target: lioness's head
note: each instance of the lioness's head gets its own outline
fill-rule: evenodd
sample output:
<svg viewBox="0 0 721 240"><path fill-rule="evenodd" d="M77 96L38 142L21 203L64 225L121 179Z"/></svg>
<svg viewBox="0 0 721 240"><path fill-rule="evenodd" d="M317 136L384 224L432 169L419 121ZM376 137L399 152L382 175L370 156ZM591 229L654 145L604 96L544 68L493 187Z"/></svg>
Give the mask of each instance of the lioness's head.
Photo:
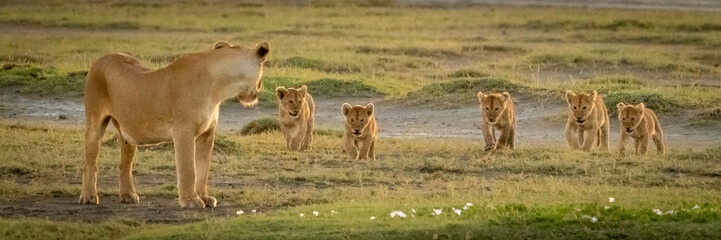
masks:
<svg viewBox="0 0 721 240"><path fill-rule="evenodd" d="M304 84L302 87L297 89L291 88L286 89L286 88L282 86L278 87L275 91L279 101L279 105L282 110L287 111L292 118L296 118L299 114L307 93L307 88Z"/></svg>
<svg viewBox="0 0 721 240"><path fill-rule="evenodd" d="M566 99L568 103L570 112L575 121L579 124L583 124L594 109L597 96L597 92L595 90L590 94L575 94L571 91L569 89L566 93Z"/></svg>
<svg viewBox="0 0 721 240"><path fill-rule="evenodd" d="M628 133L632 133L640 123L644 116L645 104L641 103L635 106L631 105L627 105L622 102L617 104L619 119L621 123L622 130L626 131Z"/></svg>
<svg viewBox="0 0 721 240"><path fill-rule="evenodd" d="M491 124L495 124L502 115L506 109L511 98L509 93L505 92L501 94L490 94L486 95L479 91L477 94L480 105L483 115Z"/></svg>
<svg viewBox="0 0 721 240"><path fill-rule="evenodd" d="M361 137L365 128L368 127L370 118L374 113L374 106L371 102L364 107L359 105L353 106L347 103L343 103L342 110L343 114L346 118L346 128L350 129L353 136L357 137Z"/></svg>
<svg viewBox="0 0 721 240"><path fill-rule="evenodd" d="M237 96L241 103L245 106L251 106L257 103L259 93L262 89L262 83L261 78L263 70L263 65L270 51L269 42L258 43L254 48L236 46L224 41L216 42L213 50L218 59L215 61L213 71L224 77L231 78L241 89Z"/></svg>

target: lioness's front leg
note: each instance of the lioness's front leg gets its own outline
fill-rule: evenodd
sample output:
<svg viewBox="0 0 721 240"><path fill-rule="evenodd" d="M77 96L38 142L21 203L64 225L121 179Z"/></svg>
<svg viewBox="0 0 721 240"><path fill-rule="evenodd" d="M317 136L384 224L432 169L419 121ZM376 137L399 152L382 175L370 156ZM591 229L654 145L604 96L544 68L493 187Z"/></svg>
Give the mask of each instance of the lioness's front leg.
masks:
<svg viewBox="0 0 721 240"><path fill-rule="evenodd" d="M576 136L576 126L571 125L571 123L567 123L566 126L565 130L565 134L569 147L574 150L579 149L579 141L577 137Z"/></svg>
<svg viewBox="0 0 721 240"><path fill-rule="evenodd" d="M213 197L208 195L207 188L208 178L210 170L216 127L214 123L210 129L196 138L195 143L196 148L195 159L195 168L197 172L197 175L195 183L196 192L200 198L204 201L206 207L215 207L217 203L216 199Z"/></svg>
<svg viewBox="0 0 721 240"><path fill-rule="evenodd" d="M495 149L496 145L496 142L494 134L492 134L493 129L491 125L484 121L481 126L484 138L485 144L485 148L484 148L486 151Z"/></svg>
<svg viewBox="0 0 721 240"><path fill-rule="evenodd" d="M195 186L196 176L195 161L195 138L193 133L187 130L189 127L180 127L179 129L173 132L173 136L176 164L176 169L178 181L179 201L181 207L186 208L204 208L205 204L203 200L198 197Z"/></svg>
<svg viewBox="0 0 721 240"><path fill-rule="evenodd" d="M592 126L590 130L584 131L583 136L584 134L584 140L582 148L583 151L591 151L591 149L598 139L599 138L598 133L596 126Z"/></svg>

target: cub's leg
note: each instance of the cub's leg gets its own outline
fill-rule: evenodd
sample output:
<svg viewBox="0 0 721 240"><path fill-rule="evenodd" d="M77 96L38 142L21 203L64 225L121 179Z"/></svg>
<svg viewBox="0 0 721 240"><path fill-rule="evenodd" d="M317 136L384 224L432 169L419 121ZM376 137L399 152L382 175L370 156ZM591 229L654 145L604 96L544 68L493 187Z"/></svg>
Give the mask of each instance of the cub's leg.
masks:
<svg viewBox="0 0 721 240"><path fill-rule="evenodd" d="M121 147L121 161L119 166L120 174L120 193L121 203L139 203L139 198L134 187L134 184L132 170L133 166L132 166L135 155L137 150L137 146L131 144L126 141L120 133L120 126L114 119L113 124L118 131L119 140L119 144Z"/></svg>
<svg viewBox="0 0 721 240"><path fill-rule="evenodd" d="M644 155L646 155L647 147L648 149L648 144L650 140L648 136L646 135L647 136L643 136L638 139L639 145L639 151L638 149L639 154Z"/></svg>
<svg viewBox="0 0 721 240"><path fill-rule="evenodd" d="M313 134L314 124L314 118L312 114L311 115L309 121L308 119L307 127L305 132L304 141L301 147L301 150L308 149L312 149Z"/></svg>
<svg viewBox="0 0 721 240"><path fill-rule="evenodd" d="M181 208L205 208L205 202L197 195L195 184L196 179L195 158L195 138L194 133L190 130L192 125L178 125L184 127L178 127L172 134L174 146L176 165L176 169L178 181L179 201Z"/></svg>
<svg viewBox="0 0 721 240"><path fill-rule="evenodd" d="M376 160L375 153L375 147L377 142L377 138L373 138L370 144L369 155L370 159L375 161Z"/></svg>
<svg viewBox="0 0 721 240"><path fill-rule="evenodd" d="M359 155L355 142L354 138L350 136L346 136L345 139L345 145L346 151L352 159L358 159L358 155Z"/></svg>
<svg viewBox="0 0 721 240"><path fill-rule="evenodd" d="M515 149L515 126L511 126L509 131L508 146L509 146L511 150Z"/></svg>
<svg viewBox="0 0 721 240"><path fill-rule="evenodd" d="M600 149L606 151L608 151L610 147L610 137L609 139L610 131L610 124L607 119L605 123L601 126L599 137L600 137L599 142L600 140Z"/></svg>
<svg viewBox="0 0 721 240"><path fill-rule="evenodd" d="M507 126L507 127L501 130L501 134L497 142L496 147L498 149L506 148L507 147L511 147L509 146L510 132L510 126Z"/></svg>
<svg viewBox="0 0 721 240"><path fill-rule="evenodd" d="M629 135L624 132L623 127L621 127L619 143L619 152L621 155L625 154L625 150L629 136Z"/></svg>
<svg viewBox="0 0 721 240"><path fill-rule="evenodd" d="M635 154L639 154L640 142L640 138L634 138L635 142Z"/></svg>
<svg viewBox="0 0 721 240"><path fill-rule="evenodd" d="M653 140L657 148L657 152L660 154L665 154L665 147L664 145L662 133L658 132L660 133L658 133L652 137Z"/></svg>
<svg viewBox="0 0 721 240"><path fill-rule="evenodd" d="M85 158L83 170L82 185L81 195L79 199L79 204L98 204L99 202L96 185L97 181L97 164L99 152L102 141L102 137L107 126L110 120L110 118L106 116L98 117L94 117L88 113L86 121L85 138L84 148Z"/></svg>
<svg viewBox="0 0 721 240"><path fill-rule="evenodd" d="M215 207L218 201L213 197L208 195L207 188L208 179L210 171L213 148L217 122L215 122L210 129L196 138L195 143L196 148L195 157L195 168L197 175L195 181L195 191L200 198L204 202L206 207Z"/></svg>
<svg viewBox="0 0 721 240"><path fill-rule="evenodd" d="M482 130L484 137L485 145L485 149L486 151L495 149L496 145L495 135L495 131L492 126L484 121L484 123L482 123Z"/></svg>
<svg viewBox="0 0 721 240"><path fill-rule="evenodd" d="M565 129L565 134L569 147L574 150L579 149L579 144L580 140L577 137L577 131L576 126L571 125L571 123L567 122Z"/></svg>
<svg viewBox="0 0 721 240"><path fill-rule="evenodd" d="M307 125L300 124L290 129L289 128L290 132L294 133L294 136L291 134L289 146L291 151L298 151L301 149L303 142L304 144L304 139L306 135Z"/></svg>
<svg viewBox="0 0 721 240"><path fill-rule="evenodd" d="M371 137L368 137L362 141L359 141L359 145L358 149L359 155L358 153L358 158L363 159L369 159L369 154L370 150L373 140Z"/></svg>
<svg viewBox="0 0 721 240"><path fill-rule="evenodd" d="M582 134L585 138L582 146L582 150L585 151L591 151L591 149L598 139L599 138L598 134L598 130L595 128L591 128L595 130L584 131L584 134Z"/></svg>

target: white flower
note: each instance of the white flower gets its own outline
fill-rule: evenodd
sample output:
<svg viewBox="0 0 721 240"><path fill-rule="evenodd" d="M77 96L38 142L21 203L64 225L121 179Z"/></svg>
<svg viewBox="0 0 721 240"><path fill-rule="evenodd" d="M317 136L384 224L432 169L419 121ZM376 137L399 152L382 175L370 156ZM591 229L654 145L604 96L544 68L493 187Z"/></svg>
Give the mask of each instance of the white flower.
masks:
<svg viewBox="0 0 721 240"><path fill-rule="evenodd" d="M604 206L605 211L606 210L610 209L610 207L608 206Z"/></svg>
<svg viewBox="0 0 721 240"><path fill-rule="evenodd" d="M609 202L611 203L615 202L615 198L613 197L609 197Z"/></svg>
<svg viewBox="0 0 721 240"><path fill-rule="evenodd" d="M653 209L652 211L658 215L663 215L664 213L658 209Z"/></svg>
<svg viewBox="0 0 721 240"><path fill-rule="evenodd" d="M245 213L243 212L245 211L239 210L235 213L238 215L241 215Z"/></svg>
<svg viewBox="0 0 721 240"><path fill-rule="evenodd" d="M395 212L391 212L390 215L391 217L400 216L398 217L404 218L406 217L406 213L405 215L402 211L393 211Z"/></svg>
<svg viewBox="0 0 721 240"><path fill-rule="evenodd" d="M464 206L463 209L463 210L467 210L468 208L468 206Z"/></svg>
<svg viewBox="0 0 721 240"><path fill-rule="evenodd" d="M331 214L338 214L338 212L334 210L331 210Z"/></svg>
<svg viewBox="0 0 721 240"><path fill-rule="evenodd" d="M496 208L492 206L491 205L490 209L495 210L496 210Z"/></svg>
<svg viewBox="0 0 721 240"><path fill-rule="evenodd" d="M696 205L691 209L698 209L701 208L697 205Z"/></svg>
<svg viewBox="0 0 721 240"><path fill-rule="evenodd" d="M676 212L672 210L668 211L663 214L675 214Z"/></svg>
<svg viewBox="0 0 721 240"><path fill-rule="evenodd" d="M455 209L454 211L459 217L461 214L462 210L458 209Z"/></svg>
<svg viewBox="0 0 721 240"><path fill-rule="evenodd" d="M377 217L372 216L371 215L370 220L373 220Z"/></svg>
<svg viewBox="0 0 721 240"><path fill-rule="evenodd" d="M589 218L590 220L591 216L587 215L583 215L582 218Z"/></svg>
<svg viewBox="0 0 721 240"><path fill-rule="evenodd" d="M304 214L302 213L299 214L300 217L304 217Z"/></svg>
<svg viewBox="0 0 721 240"><path fill-rule="evenodd" d="M581 210L582 209L576 208L575 210L580 212Z"/></svg>
<svg viewBox="0 0 721 240"><path fill-rule="evenodd" d="M319 214L319 212L315 211L312 212L317 218Z"/></svg>
<svg viewBox="0 0 721 240"><path fill-rule="evenodd" d="M413 214L410 215L414 218L415 218L415 215Z"/></svg>
<svg viewBox="0 0 721 240"><path fill-rule="evenodd" d="M439 209L433 209L434 213L433 211L433 215L438 215L442 214L442 212L443 208Z"/></svg>
<svg viewBox="0 0 721 240"><path fill-rule="evenodd" d="M416 211L416 210L412 208L412 211L415 215Z"/></svg>
<svg viewBox="0 0 721 240"><path fill-rule="evenodd" d="M256 209L254 209L253 208L252 213L256 213Z"/></svg>
<svg viewBox="0 0 721 240"><path fill-rule="evenodd" d="M469 203L466 204L466 206L470 206L468 207L473 206L473 204L469 202Z"/></svg>
<svg viewBox="0 0 721 240"><path fill-rule="evenodd" d="M594 223L598 221L599 220L595 217L592 217L590 221Z"/></svg>

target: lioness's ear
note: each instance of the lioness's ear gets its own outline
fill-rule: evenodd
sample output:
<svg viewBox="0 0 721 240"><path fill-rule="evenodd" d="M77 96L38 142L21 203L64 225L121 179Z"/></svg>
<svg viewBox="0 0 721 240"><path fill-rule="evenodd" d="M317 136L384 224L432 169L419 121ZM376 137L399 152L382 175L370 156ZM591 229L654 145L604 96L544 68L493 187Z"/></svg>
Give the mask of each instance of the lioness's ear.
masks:
<svg viewBox="0 0 721 240"><path fill-rule="evenodd" d="M305 96L307 93L307 87L306 85L302 85L302 87L297 90L299 91L301 96Z"/></svg>
<svg viewBox="0 0 721 240"><path fill-rule="evenodd" d="M596 98L598 95L596 90L594 90L590 96L593 102L597 101L596 100Z"/></svg>
<svg viewBox="0 0 721 240"><path fill-rule="evenodd" d="M260 58L261 62L265 62L267 58L267 56L270 50L270 47L268 42L264 41L264 42L257 44L256 45L255 51L257 56Z"/></svg>
<svg viewBox="0 0 721 240"><path fill-rule="evenodd" d="M227 47L231 47L232 45L229 43L225 41L219 41L215 43L214 48L214 49L218 49Z"/></svg>
<svg viewBox="0 0 721 240"><path fill-rule="evenodd" d="M567 90L566 95L566 99L569 104L571 104L572 99L576 96L571 90Z"/></svg>
<svg viewBox="0 0 721 240"><path fill-rule="evenodd" d="M365 110L367 111L368 116L369 116L373 115L374 109L374 105L373 103L369 103L365 106Z"/></svg>
<svg viewBox="0 0 721 240"><path fill-rule="evenodd" d="M645 107L644 103L641 103L637 105L636 108L637 111L640 112L641 115L643 115L645 108Z"/></svg>
<svg viewBox="0 0 721 240"><path fill-rule="evenodd" d="M287 95L287 91L288 91L285 87L281 86L278 86L275 91L277 96L279 100L282 100L285 95Z"/></svg>
<svg viewBox="0 0 721 240"><path fill-rule="evenodd" d="M502 92L502 99L500 99L504 102L508 101L511 98L509 93L508 92L504 92L503 94Z"/></svg>
<svg viewBox="0 0 721 240"><path fill-rule="evenodd" d="M620 113L626 106L623 102L619 102L617 105L618 112Z"/></svg>
<svg viewBox="0 0 721 240"><path fill-rule="evenodd" d="M487 96L488 95L483 94L482 92L478 92L477 95L478 99L480 103L484 103L483 102Z"/></svg>
<svg viewBox="0 0 721 240"><path fill-rule="evenodd" d="M347 116L349 113L352 107L349 103L344 103L342 106L342 111L344 116Z"/></svg>

